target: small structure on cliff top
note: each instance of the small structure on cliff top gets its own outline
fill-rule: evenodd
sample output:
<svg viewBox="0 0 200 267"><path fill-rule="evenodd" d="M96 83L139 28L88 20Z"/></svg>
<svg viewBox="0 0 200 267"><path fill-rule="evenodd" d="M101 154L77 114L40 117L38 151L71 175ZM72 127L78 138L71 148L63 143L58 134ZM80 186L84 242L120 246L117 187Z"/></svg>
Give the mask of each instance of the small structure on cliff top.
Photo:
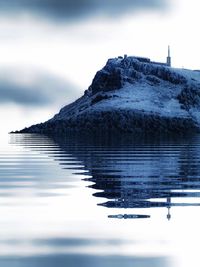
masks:
<svg viewBox="0 0 200 267"><path fill-rule="evenodd" d="M166 59L166 63L154 61L150 61L152 60L150 58L135 56L132 56L139 61L145 63L150 63L160 65L171 67L171 59L170 50L170 46L168 46L168 55ZM126 56L128 55L124 55L124 58L128 57Z"/></svg>

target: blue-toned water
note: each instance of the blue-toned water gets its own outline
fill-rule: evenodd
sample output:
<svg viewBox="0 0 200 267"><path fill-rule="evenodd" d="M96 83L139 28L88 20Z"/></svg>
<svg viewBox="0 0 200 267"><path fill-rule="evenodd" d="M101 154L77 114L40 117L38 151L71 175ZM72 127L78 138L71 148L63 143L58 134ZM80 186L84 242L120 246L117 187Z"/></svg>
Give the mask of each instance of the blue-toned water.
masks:
<svg viewBox="0 0 200 267"><path fill-rule="evenodd" d="M147 139L143 140L131 138L87 138L78 136L58 137L47 137L39 135L11 135L1 141L0 162L0 266L11 267L75 266L98 267L116 266L153 267L172 267L199 266L199 258L200 192L200 135L182 138Z"/></svg>

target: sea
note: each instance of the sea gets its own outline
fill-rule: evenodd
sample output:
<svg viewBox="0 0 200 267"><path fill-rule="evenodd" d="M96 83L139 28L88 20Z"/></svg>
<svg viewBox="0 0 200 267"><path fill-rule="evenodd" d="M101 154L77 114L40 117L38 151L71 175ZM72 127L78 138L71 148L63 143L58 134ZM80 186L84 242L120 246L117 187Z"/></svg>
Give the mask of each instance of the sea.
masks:
<svg viewBox="0 0 200 267"><path fill-rule="evenodd" d="M200 135L196 134L188 136L143 137L127 136L89 136L78 134L71 134L63 136L48 136L36 134L10 134L6 133L0 142L0 266L7 267L122 267L195 267L200 265L199 253L200 227Z"/></svg>

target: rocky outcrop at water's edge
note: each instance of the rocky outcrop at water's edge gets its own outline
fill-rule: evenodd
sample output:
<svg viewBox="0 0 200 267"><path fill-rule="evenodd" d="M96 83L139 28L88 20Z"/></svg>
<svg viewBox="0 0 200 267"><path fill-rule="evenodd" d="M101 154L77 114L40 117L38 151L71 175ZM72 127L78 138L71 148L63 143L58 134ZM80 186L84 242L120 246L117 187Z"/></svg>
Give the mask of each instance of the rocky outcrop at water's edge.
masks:
<svg viewBox="0 0 200 267"><path fill-rule="evenodd" d="M200 72L191 70L179 69L172 68L163 65L150 62L144 62L134 57L129 57L123 58L119 58L109 59L105 67L98 71L89 87L85 92L84 95L73 103L62 108L59 113L46 122L31 126L20 131L20 133L42 133L46 134L57 133L66 133L70 131L83 131L89 133L105 132L132 133L182 133L190 131L198 131L200 127Z"/></svg>

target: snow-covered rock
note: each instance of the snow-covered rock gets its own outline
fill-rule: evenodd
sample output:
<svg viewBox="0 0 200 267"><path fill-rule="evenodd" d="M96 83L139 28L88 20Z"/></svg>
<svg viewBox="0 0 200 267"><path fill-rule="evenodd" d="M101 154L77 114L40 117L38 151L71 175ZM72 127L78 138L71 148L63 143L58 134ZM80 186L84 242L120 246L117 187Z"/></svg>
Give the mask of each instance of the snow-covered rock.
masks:
<svg viewBox="0 0 200 267"><path fill-rule="evenodd" d="M109 59L105 67L96 74L91 84L82 97L73 103L64 107L53 118L46 122L23 129L21 132L54 133L65 133L72 130L78 131L95 132L108 132L112 131L121 132L146 133L146 132L157 133L182 132L198 130L200 127L200 72L198 71L171 68L167 66L150 62L141 61L134 57L120 58Z"/></svg>

